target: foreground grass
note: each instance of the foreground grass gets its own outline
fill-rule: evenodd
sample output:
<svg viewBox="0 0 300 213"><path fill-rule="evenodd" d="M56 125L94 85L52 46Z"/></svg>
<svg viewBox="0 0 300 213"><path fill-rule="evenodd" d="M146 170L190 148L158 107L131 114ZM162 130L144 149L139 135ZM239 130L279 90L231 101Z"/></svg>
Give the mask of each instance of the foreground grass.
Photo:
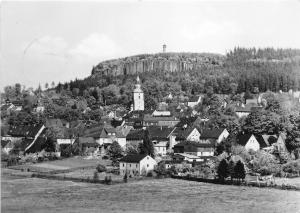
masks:
<svg viewBox="0 0 300 213"><path fill-rule="evenodd" d="M2 212L190 212L241 212L245 213L252 212L294 212L292 213L300 212L300 192L279 190L217 185L171 179L150 180L110 186L84 183L75 183L67 181L58 181L33 178L13 179L6 176L2 176L2 195L1 193Z"/></svg>

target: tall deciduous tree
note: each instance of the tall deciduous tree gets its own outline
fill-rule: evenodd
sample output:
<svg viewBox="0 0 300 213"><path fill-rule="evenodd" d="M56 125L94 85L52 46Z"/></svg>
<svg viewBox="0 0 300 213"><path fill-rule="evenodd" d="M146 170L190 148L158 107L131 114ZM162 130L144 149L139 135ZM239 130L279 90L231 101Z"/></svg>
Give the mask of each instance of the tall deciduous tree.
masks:
<svg viewBox="0 0 300 213"><path fill-rule="evenodd" d="M122 148L117 141L114 141L110 146L108 150L108 154L111 158L111 159L115 160L123 156L123 150Z"/></svg>

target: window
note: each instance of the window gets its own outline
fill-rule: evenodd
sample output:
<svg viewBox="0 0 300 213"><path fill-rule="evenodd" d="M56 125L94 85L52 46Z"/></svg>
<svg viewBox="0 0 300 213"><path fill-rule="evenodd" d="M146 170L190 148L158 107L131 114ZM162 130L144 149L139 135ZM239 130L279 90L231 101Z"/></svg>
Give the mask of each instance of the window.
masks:
<svg viewBox="0 0 300 213"><path fill-rule="evenodd" d="M138 166L138 164L136 164L136 169Z"/></svg>
<svg viewBox="0 0 300 213"><path fill-rule="evenodd" d="M123 168L125 166L123 162Z"/></svg>
<svg viewBox="0 0 300 213"><path fill-rule="evenodd" d="M147 164L147 167L149 167L149 164Z"/></svg>
<svg viewBox="0 0 300 213"><path fill-rule="evenodd" d="M147 157L147 160L149 160L149 157Z"/></svg>
<svg viewBox="0 0 300 213"><path fill-rule="evenodd" d="M131 168L131 163L130 166Z"/></svg>

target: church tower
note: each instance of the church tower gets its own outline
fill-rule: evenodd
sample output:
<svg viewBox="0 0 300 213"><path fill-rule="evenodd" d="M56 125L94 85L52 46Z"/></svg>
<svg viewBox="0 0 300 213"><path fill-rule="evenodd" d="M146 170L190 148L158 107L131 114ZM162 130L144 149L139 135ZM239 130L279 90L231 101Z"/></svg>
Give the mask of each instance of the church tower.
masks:
<svg viewBox="0 0 300 213"><path fill-rule="evenodd" d="M143 111L144 109L144 94L141 88L139 76L137 76L137 82L135 86L135 89L133 91L133 111L137 111L139 110Z"/></svg>

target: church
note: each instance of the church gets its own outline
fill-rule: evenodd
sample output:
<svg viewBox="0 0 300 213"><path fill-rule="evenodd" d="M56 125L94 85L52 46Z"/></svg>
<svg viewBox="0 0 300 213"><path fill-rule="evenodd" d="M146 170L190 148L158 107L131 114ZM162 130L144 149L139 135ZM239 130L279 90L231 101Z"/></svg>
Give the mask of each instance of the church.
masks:
<svg viewBox="0 0 300 213"><path fill-rule="evenodd" d="M140 79L138 75L137 77L137 81L135 87L133 91L133 111L144 111L144 94L141 88Z"/></svg>

